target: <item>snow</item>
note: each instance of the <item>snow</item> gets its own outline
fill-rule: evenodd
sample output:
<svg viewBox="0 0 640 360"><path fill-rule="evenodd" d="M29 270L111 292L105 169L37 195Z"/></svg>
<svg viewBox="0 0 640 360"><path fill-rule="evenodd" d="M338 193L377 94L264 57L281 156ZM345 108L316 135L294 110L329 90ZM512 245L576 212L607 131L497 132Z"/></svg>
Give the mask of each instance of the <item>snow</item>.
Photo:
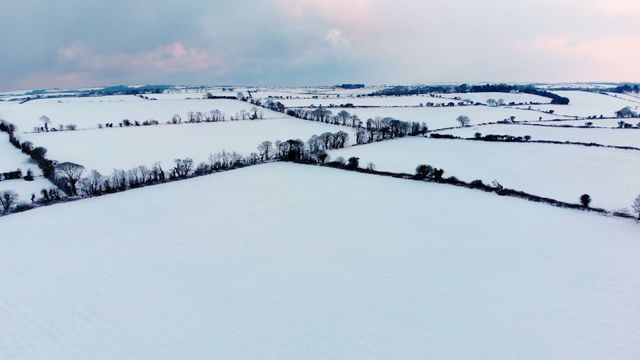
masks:
<svg viewBox="0 0 640 360"><path fill-rule="evenodd" d="M77 96L54 98L46 98L29 101L30 105L59 104L63 104L94 103L105 103L128 102L141 102L146 101L138 96L130 95L112 95L110 96ZM153 96L151 93L147 96Z"/></svg>
<svg viewBox="0 0 640 360"><path fill-rule="evenodd" d="M456 106L454 107L429 107L375 108L334 108L330 109L334 115L343 110L356 115L363 121L365 121L370 118L381 117L392 117L400 120L407 121L425 122L430 129L438 129L459 126L459 124L456 120L458 116L465 115L470 117L472 124L501 121L511 116L515 116L517 120L538 120L541 116L544 120L557 118L557 116L531 111L502 107L474 106Z"/></svg>
<svg viewBox="0 0 640 360"><path fill-rule="evenodd" d="M0 173L14 171L21 169L25 175L27 171L30 168L36 176L42 173L36 164L32 163L30 158L12 145L9 141L9 135L3 132L0 132Z"/></svg>
<svg viewBox="0 0 640 360"><path fill-rule="evenodd" d="M44 124L39 120L42 115L47 115L51 120L50 127L57 127L62 124L76 124L79 129L96 128L98 123L112 123L117 124L124 119L137 120L141 122L150 119L154 119L164 123L170 120L174 114L180 114L184 121L189 111L196 111L208 112L216 108L226 114L227 118L234 116L242 110L249 110L254 106L241 101L224 99L208 100L161 100L153 101L145 100L135 96L106 96L102 97L69 98L61 99L47 99L31 101L23 104L11 103L0 103L0 117L16 125L21 132L32 132L34 127L40 127ZM260 109L264 114L264 118L281 118L282 114L265 109Z"/></svg>
<svg viewBox="0 0 640 360"><path fill-rule="evenodd" d="M23 202L30 203L31 195L35 194L38 199L41 197L40 190L45 189L55 188L57 187L44 177L38 176L32 181L28 181L21 179L0 181L0 192L7 190L15 191L19 197L19 202Z"/></svg>
<svg viewBox="0 0 640 360"><path fill-rule="evenodd" d="M446 104L450 102L457 103L468 99L474 103L478 102L486 105L487 99L503 99L507 104L511 102L520 103L549 103L551 99L535 95L522 93L499 93L495 92L479 93L459 93L411 95L403 96L364 96L360 97L350 96L318 96L318 98L311 98L311 96L298 96L294 93L284 93L268 94L271 95L285 97L278 100L288 107L332 106L341 106L350 103L355 106L372 107L415 106L429 102L437 104ZM364 94L369 94L374 91L369 91ZM264 95L260 97L268 97Z"/></svg>
<svg viewBox="0 0 640 360"><path fill-rule="evenodd" d="M309 107L313 106L336 107L343 106L347 104L352 104L353 106L366 107L415 107L430 102L436 104L446 104L452 102L457 103L463 101L444 97L432 97L428 95L414 95L410 96L378 96L356 97L307 98L280 99L276 100L288 107Z"/></svg>
<svg viewBox="0 0 640 360"><path fill-rule="evenodd" d="M492 125L477 126L441 131L439 133L446 134L450 134L466 138L474 137L475 132L479 132L484 135L491 134L521 136L527 135L531 136L533 140L539 140L566 141L588 143L596 143L604 145L623 146L635 147L640 148L640 132L636 129L582 128L568 128L528 125L490 124ZM587 121L593 121L591 120L582 120L582 124ZM594 123L600 120L593 120Z"/></svg>
<svg viewBox="0 0 640 360"><path fill-rule="evenodd" d="M517 103L549 103L552 99L532 94L522 93L485 92L479 93L457 93L441 94L443 97L465 99L486 104L488 99L492 99L497 100L502 99L507 104L512 102Z"/></svg>
<svg viewBox="0 0 640 360"><path fill-rule="evenodd" d="M139 359L477 359L636 360L640 338L640 282L638 224L459 188L290 164L271 164L45 208L1 218L0 259L0 358L16 360Z"/></svg>
<svg viewBox="0 0 640 360"><path fill-rule="evenodd" d="M602 115L606 117L613 117L615 112L627 106L636 109L640 104L627 100L603 94L581 91L552 91L555 93L570 99L570 105L530 105L534 109L538 109L544 111L554 110L557 115L577 116L579 117L598 116Z"/></svg>
<svg viewBox="0 0 640 360"><path fill-rule="evenodd" d="M350 134L350 140L356 139L352 128L297 119L289 117L284 117L279 119L234 121L207 123L148 126L24 134L25 138L48 149L48 158L57 160L74 162L82 165L89 169L95 169L104 174L111 173L113 169L128 169L141 165L150 166L159 161L166 167L173 163L174 159L190 157L197 163L207 161L209 154L225 150L229 152L235 151L245 155L258 151L257 146L265 140L272 141L294 139L308 140L311 136L323 133L343 131Z"/></svg>
<svg viewBox="0 0 640 360"><path fill-rule="evenodd" d="M576 204L580 196L586 192L593 198L592 206L613 210L629 207L640 191L638 180L640 176L640 151L578 146L529 143L506 143L458 140L443 140L420 138L406 138L400 140L388 141L329 152L332 159L341 156L346 159L353 156L358 157L363 168L367 163L373 162L377 170L409 173L413 174L417 165L428 164L445 170L445 176L453 176L468 182L478 179L489 185L495 179L505 187Z"/></svg>
<svg viewBox="0 0 640 360"><path fill-rule="evenodd" d="M8 135L4 132L0 132L0 173L15 171L21 169L24 177L30 169L35 177L34 181L26 181L22 179L8 180L0 180L0 192L7 190L12 190L18 194L20 201L30 202L31 193L35 193L39 198L39 193L41 189L55 187L50 181L40 176L42 173L41 169L34 163L32 163L30 158L12 145L9 141Z"/></svg>
<svg viewBox="0 0 640 360"><path fill-rule="evenodd" d="M560 126L567 125L577 127L585 126L585 123L589 122L593 123L592 127L618 128L618 122L623 121L632 125L635 126L640 123L640 119L632 118L616 118L612 119L605 118L601 119L591 119L571 120L553 121L549 121L542 123L543 125L554 126ZM535 123L540 124L540 123L536 121L532 121L531 123Z"/></svg>
<svg viewBox="0 0 640 360"><path fill-rule="evenodd" d="M636 106L640 103L640 94L636 93L620 93L622 94L616 93L607 93L608 95L622 99L631 102L635 103L635 107Z"/></svg>

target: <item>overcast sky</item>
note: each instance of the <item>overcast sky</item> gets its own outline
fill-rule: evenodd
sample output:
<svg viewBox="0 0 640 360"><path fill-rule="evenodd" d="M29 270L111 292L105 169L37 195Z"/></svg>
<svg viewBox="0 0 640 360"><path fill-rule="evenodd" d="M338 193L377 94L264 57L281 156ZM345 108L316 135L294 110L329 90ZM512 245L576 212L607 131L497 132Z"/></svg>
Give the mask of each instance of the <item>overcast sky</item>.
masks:
<svg viewBox="0 0 640 360"><path fill-rule="evenodd" d="M170 84L325 85L346 82L363 82L369 84L491 82L640 81L640 0L264 0L138 0L134 1L114 0L0 0L0 90L157 83Z"/></svg>

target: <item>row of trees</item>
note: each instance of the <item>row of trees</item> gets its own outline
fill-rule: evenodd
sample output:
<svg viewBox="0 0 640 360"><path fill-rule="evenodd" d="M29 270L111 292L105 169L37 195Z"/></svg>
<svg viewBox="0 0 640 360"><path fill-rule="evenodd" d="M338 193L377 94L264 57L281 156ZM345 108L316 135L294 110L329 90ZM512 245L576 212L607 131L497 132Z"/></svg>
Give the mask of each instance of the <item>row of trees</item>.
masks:
<svg viewBox="0 0 640 360"><path fill-rule="evenodd" d="M631 108L627 106L615 112L617 118L635 118L639 117L639 114L631 109Z"/></svg>
<svg viewBox="0 0 640 360"><path fill-rule="evenodd" d="M620 128L627 129L634 128L633 124L628 123L624 121L619 121L617 124L619 129ZM635 126L638 128L640 128L640 122ZM593 124L592 122L591 124Z"/></svg>
<svg viewBox="0 0 640 360"><path fill-rule="evenodd" d="M263 106L271 110L284 113L290 116L305 120L316 121L334 125L346 126L356 128L356 144L362 144L391 139L399 137L425 135L428 131L428 126L423 122L406 122L390 117L376 117L363 121L355 114L351 114L347 111L343 109L334 115L332 111L325 107L320 107L311 109L297 108L287 109L285 105L272 99L268 99L264 102L258 99L253 99L241 98L257 106Z"/></svg>
<svg viewBox="0 0 640 360"><path fill-rule="evenodd" d="M342 131L335 133L326 133L311 137L306 143L299 139L273 142L265 141L257 146L257 151L245 156L235 152L228 152L224 151L210 155L207 161L196 165L191 158L175 159L173 165L164 170L160 162L155 163L151 168L140 166L127 170L115 170L109 175L104 175L93 169L85 177L85 168L81 165L69 162L57 163L54 168L56 182L69 196L96 196L164 182L213 173L257 164L273 160L296 161L306 160L323 161L327 158L326 151L345 147L348 141L348 134Z"/></svg>
<svg viewBox="0 0 640 360"><path fill-rule="evenodd" d="M286 110L287 115L306 120L316 121L336 125L348 126L356 129L356 144L362 144L408 136L415 136L427 134L428 128L425 123L413 122L406 122L390 117L376 117L368 119L364 122L356 115L343 110L334 115L331 110L323 107L312 109L303 109L299 108Z"/></svg>
<svg viewBox="0 0 640 360"><path fill-rule="evenodd" d="M383 89L370 95L382 95L389 96L412 95L438 93L450 93L454 92L461 93L479 93L496 92L505 93L518 92L536 95L551 99L551 104L565 105L570 103L570 99L548 91L539 89L531 85L488 84L482 85L475 85L471 86L467 84L462 84L457 86L449 85L423 86L397 86Z"/></svg>
<svg viewBox="0 0 640 360"><path fill-rule="evenodd" d="M184 121L186 123L219 122L227 121L250 120L254 120L263 119L264 113L255 106L248 110L242 109L233 116L227 117L224 112L216 109L207 112L195 111L189 111ZM70 131L77 130L77 125L73 124L61 125L57 128L48 126L51 122L50 118L45 115L41 115L40 120L44 125L40 127L34 127L33 131L36 133L54 131ZM143 121L124 119L117 124L118 127L147 126L159 125L160 121L153 119L149 119ZM174 114L170 120L165 123L170 124L177 124L184 123L180 114ZM115 123L97 123L98 128L113 128Z"/></svg>
<svg viewBox="0 0 640 360"><path fill-rule="evenodd" d="M77 124L61 124L56 127L50 127L51 122L50 118L46 115L42 115L39 119L44 125L40 127L34 127L32 132L38 133L42 132L57 131L72 131L77 130Z"/></svg>

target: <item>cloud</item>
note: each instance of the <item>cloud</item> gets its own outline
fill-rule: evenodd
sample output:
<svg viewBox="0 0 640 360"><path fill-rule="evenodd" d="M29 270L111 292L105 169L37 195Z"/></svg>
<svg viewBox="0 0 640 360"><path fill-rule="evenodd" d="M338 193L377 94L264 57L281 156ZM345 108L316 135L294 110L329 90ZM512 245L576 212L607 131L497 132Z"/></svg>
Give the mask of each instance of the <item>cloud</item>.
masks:
<svg viewBox="0 0 640 360"><path fill-rule="evenodd" d="M334 47L341 47L348 46L349 42L349 40L348 39L344 37L341 30L334 28L330 28L332 29L327 30L325 37L328 42Z"/></svg>
<svg viewBox="0 0 640 360"><path fill-rule="evenodd" d="M141 73L160 76L210 70L223 66L224 60L220 57L216 56L205 50L186 46L179 42L159 47L146 52L136 52L132 53L122 52L106 54L91 51L78 42L58 49L58 60L64 64L72 64L78 69L86 71L105 72L113 72L125 74Z"/></svg>
<svg viewBox="0 0 640 360"><path fill-rule="evenodd" d="M493 0L490 4L471 0L256 0L249 2L146 0L119 3L117 7L108 2L23 0L8 3L0 14L0 22L7 29L20 29L20 36L4 36L3 44L7 50L0 59L0 87L11 88L27 83L36 88L40 77L44 86L60 86L135 83L299 85L329 84L340 82L389 83L540 81L640 80L640 74L631 63L637 52L640 35L637 19L640 14L640 0Z"/></svg>
<svg viewBox="0 0 640 360"><path fill-rule="evenodd" d="M636 16L640 15L640 2L636 0L596 0L595 4L599 10L614 14L622 14L632 16Z"/></svg>

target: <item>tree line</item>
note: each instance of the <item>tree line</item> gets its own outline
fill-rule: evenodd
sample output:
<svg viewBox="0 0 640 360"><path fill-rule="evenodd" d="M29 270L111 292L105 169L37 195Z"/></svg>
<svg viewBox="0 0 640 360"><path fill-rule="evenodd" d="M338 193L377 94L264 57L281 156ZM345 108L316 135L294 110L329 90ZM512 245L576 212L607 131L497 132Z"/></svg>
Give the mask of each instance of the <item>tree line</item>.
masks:
<svg viewBox="0 0 640 360"><path fill-rule="evenodd" d="M457 86L451 85L429 86L397 86L380 90L369 95L376 96L378 95L391 96L416 95L434 93L450 93L454 92L461 93L473 93L494 92L507 93L516 92L532 94L551 99L551 104L566 105L570 103L570 99L548 91L539 89L531 85L490 84L469 86L468 84L462 84Z"/></svg>
<svg viewBox="0 0 640 360"><path fill-rule="evenodd" d="M288 109L280 102L268 99L264 103L258 99L250 99L242 98L246 101L248 101L257 106L262 106L274 111L285 113L288 115L299 119L320 122L328 124L351 127L356 129L356 144L364 144L408 136L417 136L426 134L429 130L425 122L408 122L389 117L376 117L363 121L355 114L351 114L344 109L335 114L326 107L320 107L311 109L297 108Z"/></svg>

